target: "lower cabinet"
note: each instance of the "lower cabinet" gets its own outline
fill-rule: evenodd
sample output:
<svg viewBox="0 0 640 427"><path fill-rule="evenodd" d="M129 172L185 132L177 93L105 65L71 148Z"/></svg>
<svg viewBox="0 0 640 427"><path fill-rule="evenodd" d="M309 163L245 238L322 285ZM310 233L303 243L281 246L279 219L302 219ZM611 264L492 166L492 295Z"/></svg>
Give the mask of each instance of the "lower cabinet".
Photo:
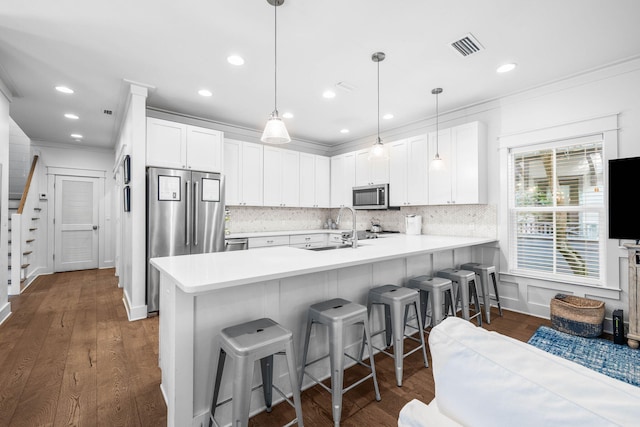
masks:
<svg viewBox="0 0 640 427"><path fill-rule="evenodd" d="M280 236L256 237L250 237L248 240L248 248L251 249L268 247L281 246L289 246L289 235L282 235Z"/></svg>
<svg viewBox="0 0 640 427"><path fill-rule="evenodd" d="M289 238L290 246L294 247L303 248L307 248L322 247L327 245L327 234L307 234L303 235L290 235Z"/></svg>

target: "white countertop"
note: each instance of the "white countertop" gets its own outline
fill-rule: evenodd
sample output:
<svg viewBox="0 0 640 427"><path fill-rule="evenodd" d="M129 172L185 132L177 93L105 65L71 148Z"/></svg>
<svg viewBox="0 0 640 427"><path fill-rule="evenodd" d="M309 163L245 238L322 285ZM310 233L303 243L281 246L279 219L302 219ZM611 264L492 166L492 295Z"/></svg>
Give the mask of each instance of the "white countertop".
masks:
<svg viewBox="0 0 640 427"><path fill-rule="evenodd" d="M351 231L351 229L314 229L312 230L301 230L289 231L285 230L281 231L248 232L240 233L232 233L224 237L228 239L235 238L267 237L276 236L296 235L315 234L341 233L344 231Z"/></svg>
<svg viewBox="0 0 640 427"><path fill-rule="evenodd" d="M358 249L347 248L321 251L317 251L285 246L236 251L155 258L151 259L151 264L174 279L181 290L190 294L202 293L235 286L341 268L404 257L496 242L495 238L462 237L400 234L373 239L360 240Z"/></svg>

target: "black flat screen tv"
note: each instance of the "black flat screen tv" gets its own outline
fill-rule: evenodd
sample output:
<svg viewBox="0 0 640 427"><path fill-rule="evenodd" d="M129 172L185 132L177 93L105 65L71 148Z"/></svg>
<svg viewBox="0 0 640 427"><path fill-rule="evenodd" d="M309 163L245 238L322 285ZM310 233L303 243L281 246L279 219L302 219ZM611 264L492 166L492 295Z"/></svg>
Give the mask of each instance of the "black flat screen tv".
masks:
<svg viewBox="0 0 640 427"><path fill-rule="evenodd" d="M617 239L640 240L640 213L635 205L638 198L638 193L635 186L640 176L640 157L635 157L631 158L609 159L608 202L609 239Z"/></svg>

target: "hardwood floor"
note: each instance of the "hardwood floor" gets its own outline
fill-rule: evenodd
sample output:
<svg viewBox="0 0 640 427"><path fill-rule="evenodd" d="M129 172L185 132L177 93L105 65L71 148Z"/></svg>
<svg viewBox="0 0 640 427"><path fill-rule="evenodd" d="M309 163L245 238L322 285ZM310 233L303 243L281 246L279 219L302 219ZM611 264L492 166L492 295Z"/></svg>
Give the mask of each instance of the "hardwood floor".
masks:
<svg viewBox="0 0 640 427"><path fill-rule="evenodd" d="M113 269L61 273L39 277L22 295L10 298L13 314L0 328L0 426L166 426L166 407L160 391L160 371L157 366L158 344L158 316L134 322L128 321ZM371 380L344 394L342 426L397 426L397 417L402 406L414 398L428 402L434 397L434 385L431 370L423 366L419 351L404 360L404 379L402 388L395 386L393 359L380 354L375 357L382 401L376 403ZM492 323L485 327L526 342L540 325L550 325L548 320L506 311L500 318L495 307L492 311ZM317 386L302 392L304 421L307 426L333 426L330 394ZM281 426L294 418L294 411L287 403L280 403L269 413L261 413L249 420L252 426ZM359 367L352 367L345 374L345 384L349 384L366 373ZM411 340L406 346L415 345Z"/></svg>

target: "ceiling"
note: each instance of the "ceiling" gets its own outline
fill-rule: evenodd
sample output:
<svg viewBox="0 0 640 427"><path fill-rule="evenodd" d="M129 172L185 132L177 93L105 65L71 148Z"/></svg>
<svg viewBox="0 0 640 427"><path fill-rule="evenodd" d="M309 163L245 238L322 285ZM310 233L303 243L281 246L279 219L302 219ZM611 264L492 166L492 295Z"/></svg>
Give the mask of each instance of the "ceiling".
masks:
<svg viewBox="0 0 640 427"><path fill-rule="evenodd" d="M379 119L382 132L435 116L434 87L444 88L439 100L440 113L473 105L640 56L640 1L634 0L449 0L347 0L288 0L277 9L278 111L295 115L285 121L292 138L330 147L363 138L374 140L377 127L377 65L380 71L380 114L394 113L393 119ZM32 141L113 148L123 113L129 81L150 87L147 106L261 132L274 106L274 8L265 0L206 1L196 0L112 0L104 2L81 0L2 0L0 11L0 77L12 94L11 116ZM450 43L472 33L484 49L463 58ZM497 66L514 61L519 67L508 73L496 74ZM236 53L245 58L244 66L231 66L225 58ZM53 90L58 84L73 88L76 92L69 96ZM376 65L370 58L377 50L386 53L386 59ZM326 88L336 90L333 100L321 97ZM204 87L214 94L206 99L196 93ZM62 117L69 112L79 115L77 121ZM350 92L335 86L339 81L348 84ZM70 137L72 132L84 135L80 142Z"/></svg>

